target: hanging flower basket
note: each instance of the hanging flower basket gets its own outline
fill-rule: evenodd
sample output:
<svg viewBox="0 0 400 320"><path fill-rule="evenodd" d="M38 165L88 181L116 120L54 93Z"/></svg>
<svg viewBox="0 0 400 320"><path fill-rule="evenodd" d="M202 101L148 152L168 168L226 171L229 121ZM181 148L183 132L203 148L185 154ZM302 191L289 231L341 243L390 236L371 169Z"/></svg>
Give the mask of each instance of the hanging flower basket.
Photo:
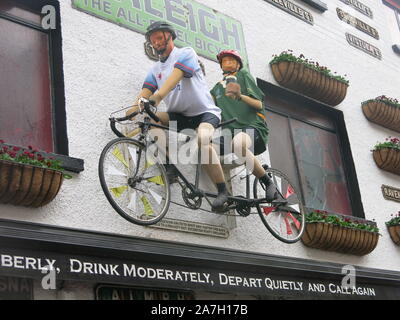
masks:
<svg viewBox="0 0 400 320"><path fill-rule="evenodd" d="M400 132L400 105L398 100L386 97L387 96L379 96L379 97L362 102L362 109L365 116L368 120L384 127L395 131Z"/></svg>
<svg viewBox="0 0 400 320"><path fill-rule="evenodd" d="M374 160L376 164L380 169L396 174L400 175L400 139L396 138L387 138L385 143L378 143L372 151Z"/></svg>
<svg viewBox="0 0 400 320"><path fill-rule="evenodd" d="M392 240L396 245L400 246L400 210L395 218L394 216L390 221L386 222L386 225L388 229L390 236Z"/></svg>
<svg viewBox="0 0 400 320"><path fill-rule="evenodd" d="M344 99L347 93L347 89L350 82L343 77L332 73L329 69L320 65L316 62L306 59L302 54L297 58L289 50L281 53L278 57L276 54L270 64L273 75L276 81L281 85L329 105L335 106L341 103Z"/></svg>
<svg viewBox="0 0 400 320"><path fill-rule="evenodd" d="M308 215L305 232L301 239L304 245L312 248L349 254L360 255L365 255L370 253L376 248L379 238L379 231L372 222L364 223L353 221L349 218L339 218L338 216L330 215L330 216L321 211L315 211Z"/></svg>
<svg viewBox="0 0 400 320"><path fill-rule="evenodd" d="M397 245L400 246L400 225L396 225L398 226L390 226L388 227L389 233L393 242Z"/></svg>
<svg viewBox="0 0 400 320"><path fill-rule="evenodd" d="M56 170L38 167L26 164L21 164L0 160L0 203L32 207L38 207L46 205L53 200L58 193L63 180L63 176L61 172Z"/></svg>
<svg viewBox="0 0 400 320"><path fill-rule="evenodd" d="M69 174L64 173L59 161L52 158L43 157L39 152L31 147L27 149L5 145L4 141L0 140L0 203L32 207L40 207L45 205L52 201L58 193L62 184L64 178L71 178Z"/></svg>

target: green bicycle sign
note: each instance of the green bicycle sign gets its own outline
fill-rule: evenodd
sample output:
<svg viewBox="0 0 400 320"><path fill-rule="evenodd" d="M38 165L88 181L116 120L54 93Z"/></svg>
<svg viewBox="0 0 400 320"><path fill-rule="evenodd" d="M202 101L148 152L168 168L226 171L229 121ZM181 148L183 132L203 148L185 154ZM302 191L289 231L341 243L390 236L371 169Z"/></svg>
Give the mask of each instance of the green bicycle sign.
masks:
<svg viewBox="0 0 400 320"><path fill-rule="evenodd" d="M79 10L130 29L144 34L148 25L155 21L162 20L167 21L175 27L177 34L176 45L180 47L190 46L200 55L214 61L217 61L216 56L219 52L225 49L235 49L240 53L247 64L247 57L243 32L241 23L236 20L213 9L191 0L72 0L72 6Z"/></svg>

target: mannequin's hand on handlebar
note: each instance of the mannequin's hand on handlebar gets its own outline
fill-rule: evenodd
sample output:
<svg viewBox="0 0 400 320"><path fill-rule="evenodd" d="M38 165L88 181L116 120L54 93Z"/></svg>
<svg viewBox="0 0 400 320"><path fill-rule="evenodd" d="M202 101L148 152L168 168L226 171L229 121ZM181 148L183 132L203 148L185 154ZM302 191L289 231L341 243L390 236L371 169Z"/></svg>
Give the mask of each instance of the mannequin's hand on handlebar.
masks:
<svg viewBox="0 0 400 320"><path fill-rule="evenodd" d="M142 97L138 100L139 111L141 112L145 111L146 104L148 106L155 107L156 105L156 101L151 98L153 97L152 95L149 99Z"/></svg>
<svg viewBox="0 0 400 320"><path fill-rule="evenodd" d="M134 105L126 111L126 116L128 116L138 111L139 107L136 103L135 105Z"/></svg>
<svg viewBox="0 0 400 320"><path fill-rule="evenodd" d="M161 103L162 99L161 95L158 93L153 94L152 96L150 96L149 100L152 101L154 101L154 104L152 104L156 107Z"/></svg>

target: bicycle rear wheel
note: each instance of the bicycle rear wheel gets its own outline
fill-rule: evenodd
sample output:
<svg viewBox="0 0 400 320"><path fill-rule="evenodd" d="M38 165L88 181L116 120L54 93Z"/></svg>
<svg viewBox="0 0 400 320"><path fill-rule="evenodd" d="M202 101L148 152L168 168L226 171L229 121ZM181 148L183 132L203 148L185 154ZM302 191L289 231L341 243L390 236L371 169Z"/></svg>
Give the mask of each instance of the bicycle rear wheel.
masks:
<svg viewBox="0 0 400 320"><path fill-rule="evenodd" d="M106 197L118 214L130 222L140 225L149 225L154 224L161 220L168 211L170 200L170 191L169 184L164 167L160 161L142 144L138 141L126 138L118 138L108 143L102 152L99 161L99 175L101 186Z"/></svg>
<svg viewBox="0 0 400 320"><path fill-rule="evenodd" d="M273 236L286 243L294 243L301 239L305 226L305 212L300 195L294 186L284 174L278 170L267 167L266 171L274 183L277 188L278 198L271 203L266 202L258 204L256 207L259 215L263 223ZM257 178L255 178L253 188L254 198L259 199L265 198L265 191Z"/></svg>

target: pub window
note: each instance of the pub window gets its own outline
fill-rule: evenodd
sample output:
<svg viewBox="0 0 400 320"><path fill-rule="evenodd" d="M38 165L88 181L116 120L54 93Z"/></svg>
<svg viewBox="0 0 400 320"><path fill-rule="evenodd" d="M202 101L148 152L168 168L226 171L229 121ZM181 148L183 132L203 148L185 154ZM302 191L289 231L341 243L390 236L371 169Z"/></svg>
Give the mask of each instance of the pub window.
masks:
<svg viewBox="0 0 400 320"><path fill-rule="evenodd" d="M300 190L305 206L309 210L321 210L337 214L355 216L365 218L360 198L358 185L343 118L341 112L304 97L299 96L286 90L259 80L259 85L264 91L266 95L267 122L270 129L268 147L271 166L284 172Z"/></svg>
<svg viewBox="0 0 400 320"><path fill-rule="evenodd" d="M385 4L385 10L387 15L387 19L389 24L389 29L391 33L394 43L392 47L394 51L395 52L399 54L400 54L400 0L382 0L383 4Z"/></svg>
<svg viewBox="0 0 400 320"><path fill-rule="evenodd" d="M393 10L395 18L396 18L397 26L397 31L400 31L400 1L398 0L382 0L384 4Z"/></svg>
<svg viewBox="0 0 400 320"><path fill-rule="evenodd" d="M10 144L26 147L31 145L41 150L64 155L68 155L68 146L67 141L61 45L61 27L58 1L52 0L0 0L0 101L0 138ZM53 20L56 24L54 28L42 28L42 19L52 11L46 11L42 14L42 8L47 5L51 5L55 13Z"/></svg>

